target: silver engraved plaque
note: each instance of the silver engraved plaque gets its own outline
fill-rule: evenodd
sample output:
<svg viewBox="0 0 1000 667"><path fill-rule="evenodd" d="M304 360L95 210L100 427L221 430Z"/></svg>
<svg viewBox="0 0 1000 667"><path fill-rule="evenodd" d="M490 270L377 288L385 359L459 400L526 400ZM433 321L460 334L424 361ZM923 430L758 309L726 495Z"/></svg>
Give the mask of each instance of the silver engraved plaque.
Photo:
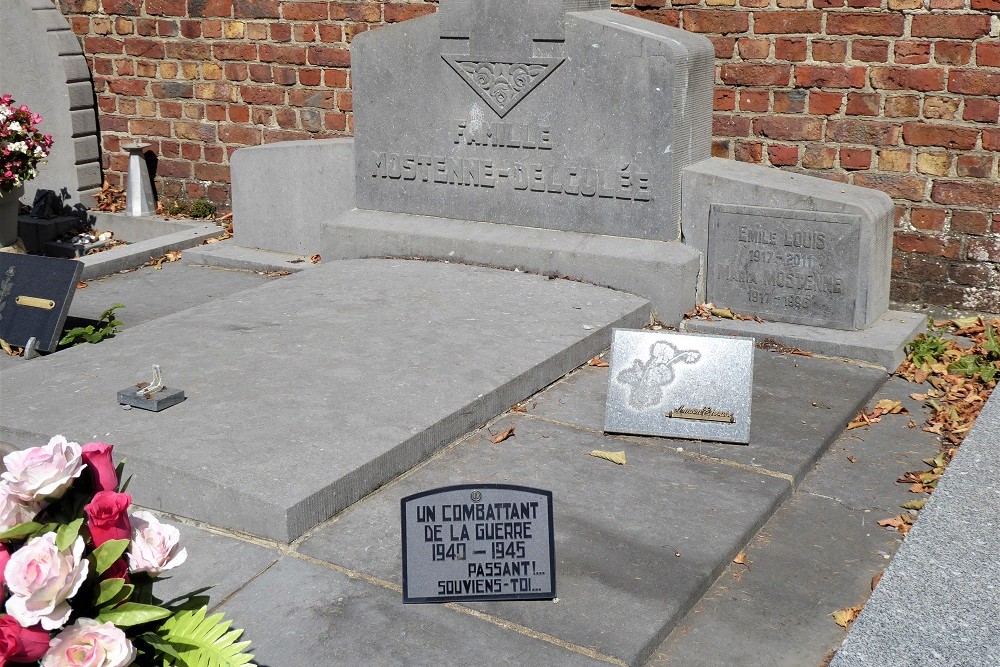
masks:
<svg viewBox="0 0 1000 667"><path fill-rule="evenodd" d="M612 342L605 424L607 432L671 437L748 444L750 433L754 342L752 338L723 337L664 332L629 330L615 330Z"/></svg>

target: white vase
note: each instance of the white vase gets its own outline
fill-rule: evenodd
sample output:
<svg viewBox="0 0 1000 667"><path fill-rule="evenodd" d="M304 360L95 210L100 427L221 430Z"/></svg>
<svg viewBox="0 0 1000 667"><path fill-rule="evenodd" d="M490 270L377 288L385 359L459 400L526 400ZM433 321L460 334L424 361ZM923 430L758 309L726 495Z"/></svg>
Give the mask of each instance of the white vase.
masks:
<svg viewBox="0 0 1000 667"><path fill-rule="evenodd" d="M6 193L0 193L0 247L15 245L18 239L18 223L19 203L20 197L24 196L24 187L21 185Z"/></svg>

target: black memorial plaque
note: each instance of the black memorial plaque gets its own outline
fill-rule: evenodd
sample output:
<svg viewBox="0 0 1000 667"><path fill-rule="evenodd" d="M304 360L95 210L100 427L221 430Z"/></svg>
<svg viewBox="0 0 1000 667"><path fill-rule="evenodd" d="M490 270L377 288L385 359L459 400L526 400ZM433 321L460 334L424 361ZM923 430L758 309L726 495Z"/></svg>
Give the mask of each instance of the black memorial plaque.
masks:
<svg viewBox="0 0 1000 667"><path fill-rule="evenodd" d="M22 347L33 337L37 340L37 349L43 351L53 351L57 346L83 267L80 261L21 254L0 253L0 338L12 345Z"/></svg>
<svg viewBox="0 0 1000 667"><path fill-rule="evenodd" d="M438 488L401 498L403 581L403 603L514 600L543 600L556 598L554 536L551 492L527 487L497 484L468 484Z"/></svg>

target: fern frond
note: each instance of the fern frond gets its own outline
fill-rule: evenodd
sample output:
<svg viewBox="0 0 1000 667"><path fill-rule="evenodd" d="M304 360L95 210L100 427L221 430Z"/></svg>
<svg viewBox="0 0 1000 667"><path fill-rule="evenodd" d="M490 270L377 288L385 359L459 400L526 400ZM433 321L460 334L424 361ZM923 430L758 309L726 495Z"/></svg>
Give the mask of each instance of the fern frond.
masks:
<svg viewBox="0 0 1000 667"><path fill-rule="evenodd" d="M225 620L223 612L206 617L207 606L196 610L184 610L178 612L166 620L156 631L159 638L171 645L185 667L256 667L250 662L254 656L243 651L250 645L249 641L237 642L243 633L242 629L230 630L231 621Z"/></svg>

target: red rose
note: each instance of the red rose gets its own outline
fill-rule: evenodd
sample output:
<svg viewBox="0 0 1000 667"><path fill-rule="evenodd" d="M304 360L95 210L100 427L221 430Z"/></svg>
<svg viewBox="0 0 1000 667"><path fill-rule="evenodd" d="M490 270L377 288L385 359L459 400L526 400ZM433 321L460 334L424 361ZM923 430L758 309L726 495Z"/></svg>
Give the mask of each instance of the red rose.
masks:
<svg viewBox="0 0 1000 667"><path fill-rule="evenodd" d="M131 539L131 527L127 511L132 499L129 494L110 491L102 491L95 494L90 503L84 507L87 517L87 524L91 534L95 548L110 540L125 539Z"/></svg>
<svg viewBox="0 0 1000 667"><path fill-rule="evenodd" d="M129 572L129 567L127 562L122 558L120 558L111 565L100 577L102 579L108 579L117 578L124 579L126 583L130 583Z"/></svg>
<svg viewBox="0 0 1000 667"><path fill-rule="evenodd" d="M116 491L118 487L118 480L116 470L112 458L113 446L105 443L93 442L82 445L82 460L87 465L90 476L93 482L95 492L108 491Z"/></svg>
<svg viewBox="0 0 1000 667"><path fill-rule="evenodd" d="M38 625L27 628L21 627L12 615L2 615L0 619L0 665L4 665L7 661L20 664L30 663L39 660L49 649L50 635Z"/></svg>

